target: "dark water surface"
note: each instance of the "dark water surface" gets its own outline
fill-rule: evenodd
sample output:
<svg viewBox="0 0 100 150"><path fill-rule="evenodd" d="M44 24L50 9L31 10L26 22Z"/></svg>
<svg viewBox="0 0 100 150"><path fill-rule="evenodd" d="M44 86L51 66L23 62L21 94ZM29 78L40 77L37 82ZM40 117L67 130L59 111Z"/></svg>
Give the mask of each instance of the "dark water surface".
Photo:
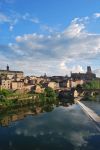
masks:
<svg viewBox="0 0 100 150"><path fill-rule="evenodd" d="M50 112L38 113L40 114L34 115L35 114L26 116L28 115L26 114L31 114L32 110L27 112L28 111L24 111L24 116L22 112L22 111L10 113L10 112L6 115L4 114L0 115L0 125L1 123L0 132L0 150L100 150L100 134L97 130L94 123L90 120L78 105L75 104L68 107L65 107L61 106L57 107Z"/></svg>
<svg viewBox="0 0 100 150"><path fill-rule="evenodd" d="M93 110L100 116L100 102L95 101L97 102L91 101L83 101L83 102L85 105Z"/></svg>

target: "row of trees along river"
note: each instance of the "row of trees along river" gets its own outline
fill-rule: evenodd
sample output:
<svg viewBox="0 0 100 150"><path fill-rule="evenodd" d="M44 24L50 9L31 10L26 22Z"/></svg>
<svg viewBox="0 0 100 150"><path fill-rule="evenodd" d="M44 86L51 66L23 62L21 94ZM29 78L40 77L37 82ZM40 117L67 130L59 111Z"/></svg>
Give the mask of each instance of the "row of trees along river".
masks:
<svg viewBox="0 0 100 150"><path fill-rule="evenodd" d="M40 93L33 93L33 92L21 94L11 91L4 89L0 90L0 106L1 110L4 109L14 107L19 107L24 105L35 104L43 106L55 104L55 103L64 102L73 103L74 99L72 95L71 96L71 91L67 91L61 94L55 92L52 88L49 87L45 89L44 92L39 94ZM83 86L77 85L77 87L73 90L77 89L76 90L81 93L85 90L93 90L98 89L99 91L100 87L100 81L96 80L92 80L94 81L88 82L86 83L82 85ZM99 99L100 101L100 96L99 92L93 92L95 93L91 95L90 92L85 92L83 96L83 100L95 100Z"/></svg>

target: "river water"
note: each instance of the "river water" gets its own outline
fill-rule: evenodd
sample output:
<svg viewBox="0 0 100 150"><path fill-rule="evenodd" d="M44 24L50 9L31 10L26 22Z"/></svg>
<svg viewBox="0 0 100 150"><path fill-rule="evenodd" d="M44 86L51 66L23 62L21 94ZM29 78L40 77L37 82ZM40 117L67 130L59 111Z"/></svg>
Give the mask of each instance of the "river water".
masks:
<svg viewBox="0 0 100 150"><path fill-rule="evenodd" d="M23 112L20 108L17 112L15 111L3 113L0 116L0 125L1 123L0 130L0 150L100 150L100 134L96 128L94 122L88 118L79 105L75 104L74 104L67 107L63 106L55 107L52 111L40 113L35 114L32 107L30 108L23 108Z"/></svg>

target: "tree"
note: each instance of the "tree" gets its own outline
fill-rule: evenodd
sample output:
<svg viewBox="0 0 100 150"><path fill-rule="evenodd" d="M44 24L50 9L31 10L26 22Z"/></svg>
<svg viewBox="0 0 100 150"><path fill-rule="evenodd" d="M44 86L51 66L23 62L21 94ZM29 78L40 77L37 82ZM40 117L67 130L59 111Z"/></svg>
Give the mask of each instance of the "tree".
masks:
<svg viewBox="0 0 100 150"><path fill-rule="evenodd" d="M12 93L8 90L4 89L3 89L1 90L0 91L0 95L2 95L6 97Z"/></svg>
<svg viewBox="0 0 100 150"><path fill-rule="evenodd" d="M46 97L56 98L56 96L57 96L55 92L51 87L47 87L44 91Z"/></svg>

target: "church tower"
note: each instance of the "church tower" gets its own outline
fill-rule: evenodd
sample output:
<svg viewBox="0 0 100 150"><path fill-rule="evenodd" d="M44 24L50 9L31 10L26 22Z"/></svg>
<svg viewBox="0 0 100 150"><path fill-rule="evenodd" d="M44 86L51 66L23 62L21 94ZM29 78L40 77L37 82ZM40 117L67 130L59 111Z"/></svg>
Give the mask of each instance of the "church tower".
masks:
<svg viewBox="0 0 100 150"><path fill-rule="evenodd" d="M89 66L87 66L87 73L90 73L91 75L92 71L90 66Z"/></svg>
<svg viewBox="0 0 100 150"><path fill-rule="evenodd" d="M9 67L7 63L7 68L6 66L7 71L9 71Z"/></svg>

